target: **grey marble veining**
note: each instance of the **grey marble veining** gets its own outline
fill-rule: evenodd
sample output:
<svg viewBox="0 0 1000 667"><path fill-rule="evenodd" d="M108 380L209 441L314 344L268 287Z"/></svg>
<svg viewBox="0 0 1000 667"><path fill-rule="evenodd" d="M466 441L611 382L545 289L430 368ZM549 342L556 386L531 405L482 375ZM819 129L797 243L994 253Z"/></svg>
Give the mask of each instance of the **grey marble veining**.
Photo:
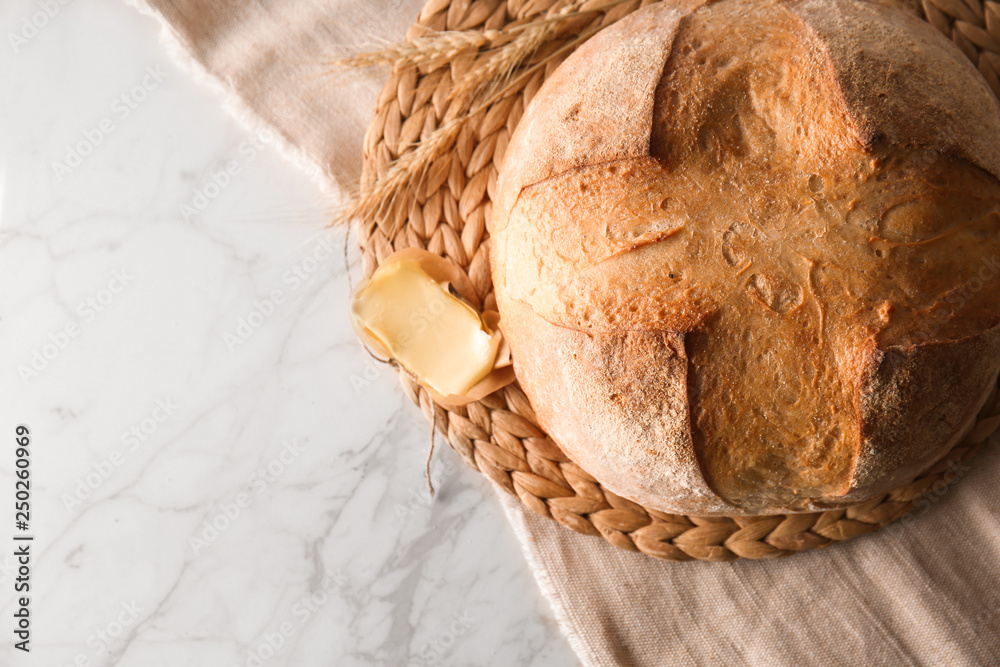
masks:
<svg viewBox="0 0 1000 667"><path fill-rule="evenodd" d="M372 362L355 340L346 317L348 284L343 231L323 228L336 201L322 194L261 137L250 135L224 114L216 97L190 80L159 46L155 23L115 0L68 1L26 38L45 2L12 0L0 6L1 27L0 253L0 505L13 507L13 427L23 422L32 428L32 652L14 651L9 622L0 623L0 664L157 666L482 665L568 666L577 664L538 591L489 483L442 445L433 459L438 495L431 502L422 476L429 429L390 371ZM0 615L10 620L14 607L12 527L0 530Z"/></svg>

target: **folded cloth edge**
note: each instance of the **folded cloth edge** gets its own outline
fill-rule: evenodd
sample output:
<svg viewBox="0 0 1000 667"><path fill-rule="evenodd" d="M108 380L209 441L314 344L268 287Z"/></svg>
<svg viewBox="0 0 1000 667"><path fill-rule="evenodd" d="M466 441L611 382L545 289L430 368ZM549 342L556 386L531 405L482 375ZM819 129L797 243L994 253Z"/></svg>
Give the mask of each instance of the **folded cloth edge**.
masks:
<svg viewBox="0 0 1000 667"><path fill-rule="evenodd" d="M561 632L567 639L571 647L585 667L599 667L600 664L578 632L573 621L568 614L566 602L562 598L537 550L536 540L527 525L526 511L520 501L495 484L490 484L496 494L503 509L508 522L512 528L520 544L522 552L543 595L549 602Z"/></svg>

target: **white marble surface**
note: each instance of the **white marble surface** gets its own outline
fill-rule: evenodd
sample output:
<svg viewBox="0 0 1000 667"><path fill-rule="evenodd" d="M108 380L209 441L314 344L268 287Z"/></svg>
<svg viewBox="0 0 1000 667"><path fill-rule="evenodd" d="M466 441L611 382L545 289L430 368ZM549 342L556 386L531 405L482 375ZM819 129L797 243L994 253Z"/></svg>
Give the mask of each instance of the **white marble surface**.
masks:
<svg viewBox="0 0 1000 667"><path fill-rule="evenodd" d="M189 79L158 44L156 23L115 0L5 0L0 7L0 83L4 92L0 109L0 501L0 665L234 666L239 665L576 665L528 569L489 484L444 446L433 462L440 493L431 504L422 477L428 427L400 390L393 373L370 362L350 331L345 312L348 290L341 232L323 232L332 201L274 151L227 117L215 96ZM14 428L20 422L32 428L32 653L14 651L13 469Z"/></svg>

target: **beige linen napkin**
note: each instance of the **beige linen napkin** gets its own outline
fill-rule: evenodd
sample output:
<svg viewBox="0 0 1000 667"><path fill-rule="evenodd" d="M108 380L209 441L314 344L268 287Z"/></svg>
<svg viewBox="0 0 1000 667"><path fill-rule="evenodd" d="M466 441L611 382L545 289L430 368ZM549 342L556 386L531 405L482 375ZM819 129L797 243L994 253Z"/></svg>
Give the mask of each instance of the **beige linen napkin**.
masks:
<svg viewBox="0 0 1000 667"><path fill-rule="evenodd" d="M564 631L584 665L656 666L661 665L921 665L1000 666L1000 452L994 444L957 472L958 483L930 491L913 518L849 543L774 561L743 561L730 564L664 563L613 548L602 540L579 536L550 521L525 512L516 500L502 494L504 506L543 591L551 601ZM272 128L279 136L279 148L334 192L350 186L359 176L362 139L385 73L372 71L328 75L322 63L337 54L399 40L420 8L421 0L130 0L162 21L167 43L196 76L221 91L233 111L253 130Z"/></svg>

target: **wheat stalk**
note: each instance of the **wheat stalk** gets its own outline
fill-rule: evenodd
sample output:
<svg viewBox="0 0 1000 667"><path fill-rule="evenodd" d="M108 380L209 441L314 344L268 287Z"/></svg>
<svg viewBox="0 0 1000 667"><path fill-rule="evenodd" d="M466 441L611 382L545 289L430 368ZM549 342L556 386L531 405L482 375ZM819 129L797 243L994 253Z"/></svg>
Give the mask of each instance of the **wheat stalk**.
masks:
<svg viewBox="0 0 1000 667"><path fill-rule="evenodd" d="M391 45L380 50L360 53L333 61L329 64L341 67L365 67L384 64L390 64L402 67L409 67L439 60L450 60L467 49L474 48L479 49L497 39L503 33L498 30L471 30L467 31L449 31L436 33L431 36L421 37Z"/></svg>
<svg viewBox="0 0 1000 667"><path fill-rule="evenodd" d="M501 47L454 86L448 99L471 100L481 93L501 87L509 80L513 72L536 53L538 49L553 37L559 28L559 23L553 22L540 22L526 25L524 30L520 31L513 40Z"/></svg>
<svg viewBox="0 0 1000 667"><path fill-rule="evenodd" d="M470 100L481 94L488 94L503 88L517 69L532 58L541 47L556 37L567 21L592 14L605 12L619 5L634 0L613 0L607 3L586 9L581 9L582 1L568 4L554 14L511 28L508 33L516 35L510 42L500 47L480 65L455 86L449 95L449 99Z"/></svg>
<svg viewBox="0 0 1000 667"><path fill-rule="evenodd" d="M536 63L523 67L524 63L536 53L538 49L557 34L565 21L587 14L602 12L631 0L613 0L607 4L581 11L578 4L569 5L556 14L514 27L507 32L517 36L466 76L451 96L461 104L458 114L389 164L384 175L371 186L361 191L348 208L347 218L371 220L392 210L407 185L425 175L434 161L451 149L466 123L491 107L496 101L521 89L538 70L567 51L574 49L604 27L597 22L560 46ZM470 110L472 99L485 94L485 99ZM438 49L440 45L429 46L425 43L424 50ZM402 45L396 45L400 53L406 53ZM437 41L440 35L428 39ZM494 41L499 35L488 38Z"/></svg>
<svg viewBox="0 0 1000 667"><path fill-rule="evenodd" d="M575 47L597 32L597 28L591 28L555 50L541 61L525 69L502 89L494 93L474 109L449 121L437 129L426 139L415 144L413 150L406 152L390 164L384 177L377 180L373 186L361 192L348 210L347 217L367 220L391 210L405 187L416 178L422 177L437 158L451 148L464 125L491 106L496 101L520 89L536 71L567 50Z"/></svg>
<svg viewBox="0 0 1000 667"><path fill-rule="evenodd" d="M632 0L613 0L606 4L586 9L579 9L579 3L568 5L554 15L499 30L444 31L394 44L378 50L360 53L330 61L329 65L340 67L365 67L388 64L402 68L439 60L450 60L469 48L480 49L496 41L502 36L529 33L512 51L520 51L530 56L545 40L538 41L540 29L580 16L606 11L618 5ZM508 73L521 61L512 54L504 57L509 60Z"/></svg>
<svg viewBox="0 0 1000 667"><path fill-rule="evenodd" d="M389 165L384 177L377 180L374 186L362 192L348 210L348 217L367 219L390 211L403 188L416 177L422 177L433 162L452 146L463 126L474 114L470 114L452 119L437 129L426 139L415 144L413 150L404 153Z"/></svg>

